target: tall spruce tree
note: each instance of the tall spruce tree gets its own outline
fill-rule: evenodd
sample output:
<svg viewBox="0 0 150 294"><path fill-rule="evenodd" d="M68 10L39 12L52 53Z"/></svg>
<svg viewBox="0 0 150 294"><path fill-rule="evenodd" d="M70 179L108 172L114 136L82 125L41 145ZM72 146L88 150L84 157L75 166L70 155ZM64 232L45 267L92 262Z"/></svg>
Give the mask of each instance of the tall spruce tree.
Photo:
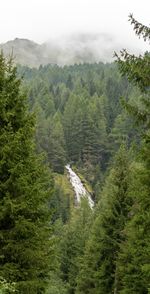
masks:
<svg viewBox="0 0 150 294"><path fill-rule="evenodd" d="M2 53L0 55L0 276L8 282L14 282L19 293L43 293L45 288L45 282L50 266L50 222L47 202L52 192L52 179L47 169L42 163L41 158L36 156L34 142L34 116L27 111L26 98L21 92L21 80L17 78L17 69L13 65L12 59L6 61Z"/></svg>
<svg viewBox="0 0 150 294"><path fill-rule="evenodd" d="M99 205L97 216L94 221L92 230L86 247L85 254L78 277L77 294L89 293L90 294L118 293L116 290L118 286L118 270L116 263L120 249L120 245L122 238L122 234L128 215L130 204L130 199L128 199L129 171L129 163L128 154L124 146L121 146L119 151L115 159L114 165L110 172L103 190L101 199L98 205Z"/></svg>
<svg viewBox="0 0 150 294"><path fill-rule="evenodd" d="M117 56L117 60L122 74L127 76L130 81L138 86L142 92L141 103L142 107L136 107L126 104L126 106L130 113L136 120L139 125L144 125L143 132L142 146L140 155L141 163L140 167L136 168L136 172L132 186L131 194L134 201L131 218L125 229L125 240L121 245L121 251L119 256L118 265L121 277L121 288L119 293L124 294L133 294L137 293L142 294L150 293L150 215L150 150L150 122L149 118L150 110L150 55L147 51L143 56L137 56L131 55L125 51L121 51L121 57ZM130 16L130 20L134 27L136 34L143 37L145 41L150 39L150 29L135 20L131 14Z"/></svg>
<svg viewBox="0 0 150 294"><path fill-rule="evenodd" d="M62 272L62 278L64 282L68 283L68 294L74 294L75 292L77 282L76 280L79 270L80 266L80 262L84 253L84 251L85 243L88 237L89 233L89 229L91 225L92 212L90 207L89 206L87 199L82 199L81 206L80 208L75 211L69 223L65 226L64 230L64 234L62 239L60 243L61 251L61 255L60 259L61 265L60 267Z"/></svg>
<svg viewBox="0 0 150 294"><path fill-rule="evenodd" d="M49 123L51 123L51 131L48 142L49 144L47 152L48 154L48 159L52 167L54 172L60 173L64 173L64 169L66 160L65 143L63 127L61 121L61 114L57 112L53 118L54 119L49 120Z"/></svg>

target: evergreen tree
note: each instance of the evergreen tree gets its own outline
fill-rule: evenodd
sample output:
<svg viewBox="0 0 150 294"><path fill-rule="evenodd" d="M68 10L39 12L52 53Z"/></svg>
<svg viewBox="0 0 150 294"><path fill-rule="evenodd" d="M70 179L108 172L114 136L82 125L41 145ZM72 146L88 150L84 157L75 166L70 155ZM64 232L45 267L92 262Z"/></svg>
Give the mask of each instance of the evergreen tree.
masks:
<svg viewBox="0 0 150 294"><path fill-rule="evenodd" d="M128 110L136 120L139 125L144 125L143 132L143 136L141 152L141 156L140 156L142 163L136 172L133 183L133 188L131 191L134 203L131 219L127 225L125 231L125 240L121 246L121 252L119 258L118 265L121 275L121 289L119 293L126 294L133 294L137 293L142 294L150 293L150 267L149 263L150 257L150 203L150 183L149 179L150 175L150 123L149 119L150 109L150 91L149 93L150 85L150 55L147 51L142 57L141 55L137 57L128 53L125 50L121 52L121 57L117 56L117 61L119 65L121 73L124 75L126 74L129 80L138 86L142 92L141 105L143 106L133 106L126 104ZM140 37L141 35L144 39L149 41L150 37L150 28L147 27L138 22L130 14L130 20L134 27L135 32Z"/></svg>
<svg viewBox="0 0 150 294"><path fill-rule="evenodd" d="M65 190L65 194L61 186L56 183L55 182L55 187L53 195L49 203L50 207L53 212L52 217L52 222L54 222L58 219L61 219L63 223L65 223L69 221L70 215L70 196Z"/></svg>
<svg viewBox="0 0 150 294"><path fill-rule="evenodd" d="M138 294L148 293L150 285L150 266L149 262L150 258L150 237L149 230L150 226L149 201L149 185L147 184L149 180L149 174L147 174L147 170L143 164L137 162L132 165L132 172L130 192L130 196L133 200L133 206L130 212L130 217L126 225L123 233L124 237L120 246L120 252L118 257L117 264L119 275L120 284L118 293L125 294L131 294L140 293Z"/></svg>
<svg viewBox="0 0 150 294"><path fill-rule="evenodd" d="M17 78L16 68L13 65L12 60L6 61L1 53L0 55L0 147L0 275L8 282L15 282L16 288L20 293L43 293L45 288L45 282L50 266L50 213L47 202L51 195L52 191L52 179L47 168L43 166L40 159L35 153L35 149L33 137L34 135L34 116L27 111L26 98L21 92L20 88L21 80Z"/></svg>
<svg viewBox="0 0 150 294"><path fill-rule="evenodd" d="M65 137L67 149L67 153L69 160L78 161L81 159L81 152L83 144L82 122L83 120L83 110L85 106L85 104L82 97L75 95L71 95L67 103L65 108L63 121Z"/></svg>
<svg viewBox="0 0 150 294"><path fill-rule="evenodd" d="M77 282L76 280L79 270L80 264L84 251L85 243L87 239L89 233L89 229L91 221L91 214L92 212L90 207L89 206L87 199L82 199L81 207L76 210L72 216L71 220L70 221L66 226L64 229L64 235L62 236L61 247L61 264L62 278L64 282L68 283L68 293L71 294L75 293L75 290Z"/></svg>
<svg viewBox="0 0 150 294"><path fill-rule="evenodd" d="M119 247L122 239L122 234L128 215L130 204L130 199L128 199L129 171L129 166L127 153L123 145L120 150L115 160L114 165L107 179L103 190L101 199L98 205L99 206L97 216L93 224L92 230L86 247L83 263L81 265L81 269L78 276L77 294L86 293L98 294L111 293L117 293L116 289L118 286L118 268L115 266L119 251Z"/></svg>
<svg viewBox="0 0 150 294"><path fill-rule="evenodd" d="M47 150L48 154L48 159L52 167L54 172L63 173L64 171L65 163L66 159L65 148L65 144L63 127L61 122L61 118L59 113L56 113L53 119L49 120L49 122L51 125L51 132L49 138L49 149Z"/></svg>
<svg viewBox="0 0 150 294"><path fill-rule="evenodd" d="M49 123L49 119L50 118L46 119L45 114L41 107L38 103L36 103L34 109L35 112L37 117L36 124L36 136L35 134L36 142L36 148L38 153L40 153L44 151L46 155L47 155L49 148L49 143L48 139L51 133L51 129Z"/></svg>

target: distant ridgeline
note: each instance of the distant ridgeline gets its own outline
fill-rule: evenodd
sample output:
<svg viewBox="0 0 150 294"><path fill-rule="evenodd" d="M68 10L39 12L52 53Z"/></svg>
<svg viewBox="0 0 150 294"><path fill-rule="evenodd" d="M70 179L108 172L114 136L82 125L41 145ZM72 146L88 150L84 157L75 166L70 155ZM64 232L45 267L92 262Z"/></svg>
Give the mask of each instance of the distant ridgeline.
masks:
<svg viewBox="0 0 150 294"><path fill-rule="evenodd" d="M46 51L44 47L44 45L40 45L34 42L27 39L21 39L17 38L13 40L3 44L0 44L0 49L2 49L6 57L12 54L13 54L15 63L19 64L26 65L32 68L33 67L37 67L41 64L46 64L51 62L51 61L48 57Z"/></svg>
<svg viewBox="0 0 150 294"><path fill-rule="evenodd" d="M98 193L101 180L103 179L103 175L112 156L124 140L129 146L134 137L138 141L138 134L132 123L132 119L126 114L121 105L120 98L122 96L127 100L138 101L138 90L134 89L128 82L126 78L122 78L115 63L107 64L102 63L88 64L60 67L56 65L50 65L40 66L39 69L18 66L18 74L24 77L24 85L27 90L30 109L36 111L37 116L36 139L38 151L46 151L47 160L54 172L60 173L64 173L64 168L67 163L71 162L76 165L92 186L94 193Z"/></svg>
<svg viewBox="0 0 150 294"><path fill-rule="evenodd" d="M83 63L92 63L101 61L105 62L112 61L113 52L118 46L117 44L115 45L111 37L106 34L88 34L76 34L71 36L65 37L59 40L51 40L42 44L39 44L27 39L23 39L17 38L0 45L0 49L3 49L5 55L7 56L13 52L14 57L17 64L25 65L31 67L39 67L42 63L42 65L49 64L57 64L61 66L68 65Z"/></svg>

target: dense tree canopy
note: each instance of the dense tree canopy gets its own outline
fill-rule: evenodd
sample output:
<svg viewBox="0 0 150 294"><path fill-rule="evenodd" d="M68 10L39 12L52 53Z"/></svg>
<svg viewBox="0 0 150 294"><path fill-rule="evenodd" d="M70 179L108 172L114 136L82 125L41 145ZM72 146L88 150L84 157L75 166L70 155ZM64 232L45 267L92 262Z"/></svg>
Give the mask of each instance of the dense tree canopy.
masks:
<svg viewBox="0 0 150 294"><path fill-rule="evenodd" d="M87 64L68 66L61 68L55 65L51 65L43 66L38 69L30 69L23 67L18 67L18 75L24 75L24 86L28 88L28 96L30 108L35 110L37 114L36 143L38 152L44 151L46 154L47 162L55 172L63 174L65 163L70 162L76 165L84 176L90 183L94 192L96 200L98 199L100 178L102 179L112 155L117 151L122 141L114 136L114 128L118 119L124 124L124 115L120 101L120 96L124 96L128 100L135 100L137 96L133 94L133 87L129 85L127 78L122 78L115 64L107 64L99 63L97 64ZM124 137L128 142L130 146L132 139L137 137L137 131L132 128L132 121L126 118L127 122L123 128L118 130L118 137Z"/></svg>

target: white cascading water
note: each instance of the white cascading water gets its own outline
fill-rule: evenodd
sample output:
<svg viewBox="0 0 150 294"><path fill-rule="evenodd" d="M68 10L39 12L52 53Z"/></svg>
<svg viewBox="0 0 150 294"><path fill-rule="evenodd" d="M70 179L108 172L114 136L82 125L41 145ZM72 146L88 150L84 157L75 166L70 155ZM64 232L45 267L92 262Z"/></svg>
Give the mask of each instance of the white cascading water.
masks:
<svg viewBox="0 0 150 294"><path fill-rule="evenodd" d="M76 174L71 168L69 164L65 166L67 167L66 168L68 172L70 180L71 183L75 192L76 197L76 201L78 205L79 204L81 200L81 197L87 197L89 204L89 205L92 209L94 205L94 202L91 197L89 193L87 192L82 183L80 179Z"/></svg>

